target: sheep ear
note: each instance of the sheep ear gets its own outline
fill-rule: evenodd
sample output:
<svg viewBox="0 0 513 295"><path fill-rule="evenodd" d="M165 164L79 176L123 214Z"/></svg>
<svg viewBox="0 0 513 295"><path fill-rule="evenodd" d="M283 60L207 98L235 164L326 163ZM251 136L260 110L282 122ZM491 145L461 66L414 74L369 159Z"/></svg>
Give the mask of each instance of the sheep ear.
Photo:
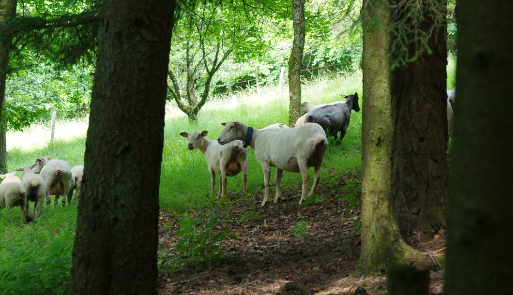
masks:
<svg viewBox="0 0 513 295"><path fill-rule="evenodd" d="M1 176L0 174L0 179L4 179L5 177L5 175L3 173Z"/></svg>
<svg viewBox="0 0 513 295"><path fill-rule="evenodd" d="M184 132L182 132L179 134L183 137L188 138L188 133Z"/></svg>
<svg viewBox="0 0 513 295"><path fill-rule="evenodd" d="M35 162L41 162L41 159L39 158L35 160L37 161Z"/></svg>
<svg viewBox="0 0 513 295"><path fill-rule="evenodd" d="M222 126L226 126L227 123L221 123Z"/></svg>
<svg viewBox="0 0 513 295"><path fill-rule="evenodd" d="M204 130L204 132L203 130L201 134L204 138L208 133L208 131Z"/></svg>
<svg viewBox="0 0 513 295"><path fill-rule="evenodd" d="M51 155L46 158L51 159L53 158L53 155Z"/></svg>

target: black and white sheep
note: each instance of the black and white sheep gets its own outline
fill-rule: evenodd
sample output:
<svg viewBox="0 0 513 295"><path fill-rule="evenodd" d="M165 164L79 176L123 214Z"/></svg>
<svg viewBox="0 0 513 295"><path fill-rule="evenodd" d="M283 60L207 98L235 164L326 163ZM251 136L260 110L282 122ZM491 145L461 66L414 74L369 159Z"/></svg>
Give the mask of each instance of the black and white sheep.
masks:
<svg viewBox="0 0 513 295"><path fill-rule="evenodd" d="M66 203L66 196L70 205L75 184L75 179L72 174L69 164L65 160L54 159L50 160L49 157L41 157L36 160L33 170L35 173L39 173L45 180L47 187L46 198L49 205L51 201L50 195L55 195L54 203L56 206L60 196L62 196L62 203L64 207Z"/></svg>
<svg viewBox="0 0 513 295"><path fill-rule="evenodd" d="M203 153L211 179L211 183L210 194L214 195L215 179L215 173L220 174L220 183L217 198L221 197L225 197L226 193L227 180L227 176L235 176L242 172L243 186L243 191L245 195L247 192L247 169L248 165L247 152L246 148L243 146L243 142L239 140L233 142L227 145L220 145L216 140L212 140L205 137L209 132L205 130L201 132L191 132L193 133L182 132L179 134L183 137L188 138L188 146L189 150L198 149Z"/></svg>
<svg viewBox="0 0 513 295"><path fill-rule="evenodd" d="M300 204L306 199L308 190L309 180L308 167L314 167L315 171L313 184L308 196L312 196L319 182L320 176L319 172L321 167L325 151L328 144L324 130L317 124L312 124L308 123L302 126L298 127L282 129L254 129L240 122L221 123L225 126L218 138L219 143L225 145L236 140L244 140L245 144L250 146L254 151L256 158L261 165L264 174L265 194L261 205L264 206L268 199L269 193L269 189L270 167L276 167L276 195L274 201L276 204L281 194L281 188L280 184L283 171L301 173L303 182Z"/></svg>
<svg viewBox="0 0 513 295"><path fill-rule="evenodd" d="M345 102L337 102L328 104L315 108L307 113L305 118L305 122L319 124L324 130L328 136L334 136L336 140L342 140L345 135L350 122L351 114L351 110L359 111L360 109L358 102L358 94L356 93L352 95L345 96L346 100ZM340 132L340 139L338 139L338 132Z"/></svg>

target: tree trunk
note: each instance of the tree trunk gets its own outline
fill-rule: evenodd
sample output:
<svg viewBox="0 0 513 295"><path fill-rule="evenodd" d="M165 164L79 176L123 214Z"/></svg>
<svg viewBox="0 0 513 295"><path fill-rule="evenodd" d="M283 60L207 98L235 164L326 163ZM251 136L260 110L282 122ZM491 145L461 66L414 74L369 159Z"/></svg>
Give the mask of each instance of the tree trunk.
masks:
<svg viewBox="0 0 513 295"><path fill-rule="evenodd" d="M293 21L294 39L291 54L288 62L289 70L288 76L289 80L289 94L290 98L289 111L289 126L293 126L293 125L301 115L301 84L300 73L303 57L304 48L306 31L305 26L305 18L304 14L305 0L293 0Z"/></svg>
<svg viewBox="0 0 513 295"><path fill-rule="evenodd" d="M422 3L420 7L396 3L393 22L400 22L410 33L405 36L409 42L407 50L408 56L418 55L416 60L396 68L392 72L391 86L394 122L395 122L393 160L394 198L394 215L404 239L414 232L433 234L445 226L445 201L447 193L448 164L447 159L447 148L448 136L447 129L446 70L447 57L446 40L446 25L437 26L436 22L441 20L445 23L446 0L431 0ZM429 35L429 30L435 27L427 41L431 53L416 40L424 38L419 32ZM413 8L423 16L423 22L411 17ZM398 52L392 52L392 57L397 60ZM396 40L401 36L393 35L392 40ZM414 31L418 24L418 31Z"/></svg>
<svg viewBox="0 0 513 295"><path fill-rule="evenodd" d="M164 111L166 95L166 76L169 59L170 39L176 2L161 0L138 1L130 0L103 1L98 34L98 50L84 163L85 167L73 254L72 279L72 294L157 294L157 260L159 197L159 188L163 143Z"/></svg>
<svg viewBox="0 0 513 295"><path fill-rule="evenodd" d="M362 253L359 261L364 273L373 273L385 271L386 267L392 264L400 264L408 261L414 252L402 239L393 216L392 206L393 196L393 182L391 178L392 168L392 147L394 135L394 126L390 87L390 74L388 58L389 52L389 35L386 29L390 19L389 1L377 0L365 0L362 7L363 31L363 55L362 59L363 85L362 166L363 181L362 190L362 210L361 223Z"/></svg>
<svg viewBox="0 0 513 295"><path fill-rule="evenodd" d="M0 37L0 173L6 174L7 170L6 127L5 114L2 114L3 109L3 105L5 101L7 70L9 62L10 49L13 37L12 34L4 34L4 35ZM16 12L17 0L0 0L0 23L7 21L8 19L16 16Z"/></svg>
<svg viewBox="0 0 513 295"><path fill-rule="evenodd" d="M485 3L476 0L458 1L457 11L458 31L458 56L456 77L458 96L452 146L453 159L449 184L448 217L448 231L445 290L443 295L462 294L470 295L485 294L511 294L511 280L513 273L513 256L511 250L513 227L513 219L510 214L513 207L513 174L511 170L513 166L513 115L513 97L511 87L511 78L513 71L513 61L511 45L513 41L513 23L510 15L513 10L513 1L489 1Z"/></svg>

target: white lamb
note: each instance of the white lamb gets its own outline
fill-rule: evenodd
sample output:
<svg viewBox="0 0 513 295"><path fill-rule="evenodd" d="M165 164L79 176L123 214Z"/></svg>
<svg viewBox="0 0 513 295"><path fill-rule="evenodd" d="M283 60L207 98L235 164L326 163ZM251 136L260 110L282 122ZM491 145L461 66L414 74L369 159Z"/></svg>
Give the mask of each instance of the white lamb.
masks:
<svg viewBox="0 0 513 295"><path fill-rule="evenodd" d="M179 134L188 139L188 147L190 151L197 148L203 153L211 178L211 185L210 194L214 194L215 178L215 173L221 174L219 189L217 196L217 198L226 196L227 176L235 176L242 172L243 186L243 191L245 195L247 192L247 168L248 164L247 155L247 151L240 140L234 141L230 144L222 146L216 140L212 140L205 137L208 133L208 131L204 131L200 133L198 132L189 133L183 132Z"/></svg>
<svg viewBox="0 0 513 295"><path fill-rule="evenodd" d="M42 176L34 173L30 167L26 166L23 170L22 178L21 182L26 189L27 199L27 211L29 211L29 201L34 202L34 220L38 218L41 204L46 196L47 190L46 182Z"/></svg>
<svg viewBox="0 0 513 295"><path fill-rule="evenodd" d="M84 169L84 165L79 165L72 167L71 170L73 176L75 180L75 184L73 189L75 190L75 194L73 198L74 203L75 202L79 200L80 196L81 187L83 176Z"/></svg>
<svg viewBox="0 0 513 295"><path fill-rule="evenodd" d="M15 175L15 173L11 174L4 175L2 176L6 176L0 185L0 208L6 207L11 214L12 212L12 207L19 206L21 209L22 215L26 222L29 222L33 219L28 215L27 204L27 199L25 187L21 183L21 179Z"/></svg>
<svg viewBox="0 0 513 295"><path fill-rule="evenodd" d="M285 129L272 129L264 130L251 128L240 122L221 123L224 127L217 141L221 144L227 144L235 140L244 140L246 145L250 145L253 150L258 161L261 165L264 174L265 194L261 205L264 206L268 199L269 193L269 189L270 167L276 167L276 194L274 202L277 203L281 193L281 188L280 184L283 171L301 173L303 182L300 204L306 199L309 182L308 168L313 166L315 170L314 181L308 196L312 196L319 182L320 177L319 173L322 163L325 151L328 144L325 133L320 125L313 123L308 123L303 126Z"/></svg>
<svg viewBox="0 0 513 295"><path fill-rule="evenodd" d="M54 203L56 206L60 196L62 196L62 203L64 207L66 203L66 195L68 199L68 203L71 203L71 200L73 192L73 188L75 184L75 180L71 172L70 166L66 161L57 159L50 160L48 157L43 157L36 159L36 164L33 170L35 173L39 173L45 180L47 187L46 199L49 205L51 201L50 195L55 195Z"/></svg>

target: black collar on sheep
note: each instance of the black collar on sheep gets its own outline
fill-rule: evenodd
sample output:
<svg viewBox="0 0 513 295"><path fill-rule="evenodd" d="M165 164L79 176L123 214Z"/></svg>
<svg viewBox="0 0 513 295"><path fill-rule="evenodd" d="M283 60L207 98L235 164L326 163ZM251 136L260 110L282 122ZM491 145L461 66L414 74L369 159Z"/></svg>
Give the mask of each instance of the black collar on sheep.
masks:
<svg viewBox="0 0 513 295"><path fill-rule="evenodd" d="M245 140L244 139L243 147L246 148L247 148L248 145L250 145L252 139L253 129L252 127L248 127L248 128Z"/></svg>

